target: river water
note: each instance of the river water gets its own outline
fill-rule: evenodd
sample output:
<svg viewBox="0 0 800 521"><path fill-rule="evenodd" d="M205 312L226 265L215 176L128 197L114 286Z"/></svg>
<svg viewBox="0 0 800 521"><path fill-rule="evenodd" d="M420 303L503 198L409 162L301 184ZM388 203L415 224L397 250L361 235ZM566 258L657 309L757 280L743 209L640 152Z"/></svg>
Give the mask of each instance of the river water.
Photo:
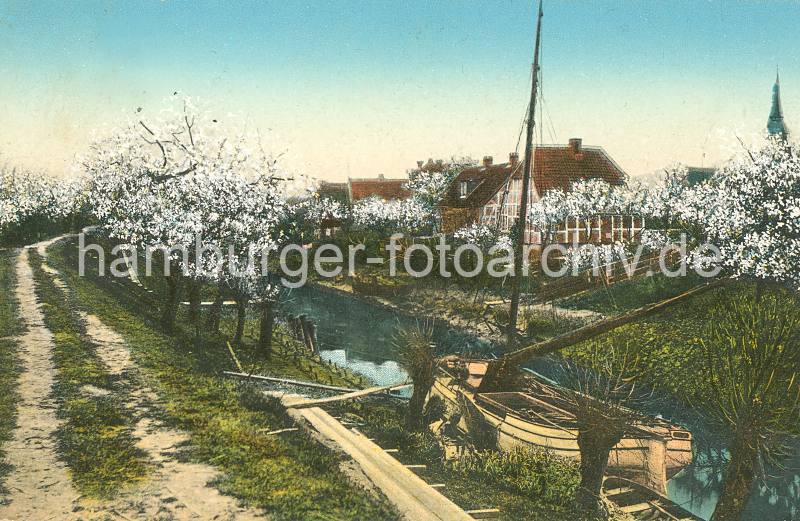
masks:
<svg viewBox="0 0 800 521"><path fill-rule="evenodd" d="M492 351L493 346L469 333L451 328L440 322L435 322L432 317L419 319L330 290L307 286L293 291L284 305L284 312L295 315L307 314L317 326L318 343L321 357L370 378L380 386L406 382L407 374L399 364L394 342L398 329L430 324L434 330L434 340L442 353L486 353ZM668 497L705 520L710 518L718 497L724 466L724 442L710 433L699 416L688 411L674 399L663 397L651 414L660 414L689 428L694 435L696 452L693 464L668 482ZM754 490L744 521L800 521L800 455L783 462L784 467L768 472L771 476L764 485ZM547 359L539 360L531 365L532 369L548 377L557 377L553 362Z"/></svg>
<svg viewBox="0 0 800 521"><path fill-rule="evenodd" d="M450 328L432 319L416 318L336 292L322 288L306 286L292 291L286 302L282 304L284 311L292 315L305 314L313 320L317 327L318 342L322 358L369 377L379 385L403 384L407 379L407 374L397 362L397 351L394 346L396 334L401 329L432 326L434 340L441 352L453 353L472 352L486 353L492 346L468 333Z"/></svg>

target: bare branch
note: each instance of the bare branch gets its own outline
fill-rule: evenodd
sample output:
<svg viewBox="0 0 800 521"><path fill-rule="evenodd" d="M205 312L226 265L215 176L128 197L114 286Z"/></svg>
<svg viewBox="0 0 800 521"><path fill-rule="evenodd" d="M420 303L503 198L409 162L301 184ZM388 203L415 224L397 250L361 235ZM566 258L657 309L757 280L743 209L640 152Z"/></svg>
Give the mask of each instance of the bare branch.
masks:
<svg viewBox="0 0 800 521"><path fill-rule="evenodd" d="M163 163L162 167L167 167L167 158L166 151L162 143L157 138L153 143L144 138L143 139L149 144L156 144L160 148L162 155L163 159ZM150 134L155 137L155 133L151 129L147 127L144 122L140 120L139 122L142 127Z"/></svg>
<svg viewBox="0 0 800 521"><path fill-rule="evenodd" d="M189 120L187 115L185 113L184 117L184 121L185 121L189 136L191 145L194 147L195 145L193 137L192 129L194 125L195 121L195 117L193 115L191 122ZM185 111L185 106L184 109Z"/></svg>

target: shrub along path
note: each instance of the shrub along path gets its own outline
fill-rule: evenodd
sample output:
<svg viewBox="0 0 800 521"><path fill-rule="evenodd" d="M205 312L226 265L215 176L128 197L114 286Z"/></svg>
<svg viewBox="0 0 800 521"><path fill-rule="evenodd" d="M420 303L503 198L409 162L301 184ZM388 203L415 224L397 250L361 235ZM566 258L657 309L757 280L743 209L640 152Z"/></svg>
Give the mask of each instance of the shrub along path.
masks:
<svg viewBox="0 0 800 521"><path fill-rule="evenodd" d="M45 326L42 312L37 302L32 271L29 262L29 251L25 249L17 256L16 269L17 286L15 292L19 305L19 313L26 323L27 331L19 337L19 355L22 365L18 388L17 425L12 438L5 446L8 463L14 466L6 481L6 487L9 491L8 504L0 506L0 519L68 519L73 512L73 502L77 497L76 491L72 488L66 467L57 457L55 435L60 423L56 415L56 405L52 396L55 371L52 355L54 345L52 333Z"/></svg>

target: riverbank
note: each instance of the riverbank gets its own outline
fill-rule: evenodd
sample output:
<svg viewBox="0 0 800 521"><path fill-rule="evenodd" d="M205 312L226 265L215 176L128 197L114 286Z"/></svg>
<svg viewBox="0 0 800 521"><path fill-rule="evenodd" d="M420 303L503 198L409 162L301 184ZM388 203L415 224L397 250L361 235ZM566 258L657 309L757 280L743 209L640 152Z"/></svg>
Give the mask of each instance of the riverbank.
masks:
<svg viewBox="0 0 800 521"><path fill-rule="evenodd" d="M60 272L65 284L74 294L74 305L112 327L127 347L144 380L159 397L157 408L165 425L188 433L182 456L197 464L212 464L220 473L213 483L221 492L238 498L245 505L264 509L273 519L392 519L395 514L381 500L351 484L337 457L303 436L289 431L279 435L266 435L292 426L274 400L265 399L256 387L239 385L218 376L219 369L232 369L234 365L223 341L233 328L232 317L223 317L222 336L206 335L198 343L184 311L180 313L175 335L166 335L159 330L157 305L147 286L154 281L144 280L145 288L126 280L76 275L74 243L69 241L51 247L48 263ZM430 482L445 483L445 494L465 509L496 507L503 512L501 519L518 519L523 515L530 519L565 521L572 518L565 505L549 504L514 483L517 477L497 474L495 484L488 486L484 478L442 462L440 449L430 450L432 436L401 434L405 408L402 402L387 404L372 399L357 419L359 404L350 404L356 409L340 413L371 430L385 442L380 445L390 449L392 441L401 444L406 456L428 465ZM300 355L280 337L270 361L258 361L254 355L255 331L247 328L244 346L235 350L245 368L275 375L353 387L352 376L315 359ZM552 481L541 466L532 466L526 480L545 486ZM379 408L366 413L374 404Z"/></svg>
<svg viewBox="0 0 800 521"><path fill-rule="evenodd" d="M673 393L681 392L682 377L689 377L698 360L686 357L696 345L690 342L702 337L703 325L713 321L713 307L711 302L699 301L623 328L625 341L648 348L649 353L643 352L642 360L649 363L648 369L662 384L673 382L677 387L669 389ZM343 329L351 335L360 335L358 348L365 351L364 358L380 360L386 371L395 377L399 376L396 353L381 351L390 348L392 330L416 320L393 299L378 304L371 298L334 288L314 287L312 293L335 295L338 299L322 299L319 307L332 314L320 320L321 326L336 326L330 334L345 344L343 348L346 357L353 346L352 337L342 338ZM332 378L342 382L342 386L351 387L342 375L346 373L290 348L284 349L284 339L276 343L276 357L269 362L258 360L252 347L257 335L257 319L251 318L247 324L244 347L236 349L246 367L272 374L331 383ZM228 309L223 320L223 334L218 337L207 337L196 343L184 308L179 314L179 331L172 340L175 344L167 352L190 353L202 374L211 375L221 367L231 368L233 364L224 342L233 332L233 310ZM147 293L145 289L135 287L125 280L104 279L91 282L123 305L125 309L153 331L158 332L158 294ZM448 478L442 474L441 480L453 479L451 488L480 493L485 489L480 481L467 478ZM437 300L445 300L455 295L455 290L439 294L436 288L429 289ZM245 472L231 465L230 473L234 476L245 473L237 487L249 479ZM467 508L491 506L475 496ZM212 446L207 457L221 457L223 462L232 455L218 454ZM198 388L182 388L187 392L206 393L202 386ZM736 296L732 294L716 303L723 306ZM691 497L676 498L671 491L670 496L679 502L692 501ZM152 280L144 280L149 289L159 290ZM297 300L308 301L308 295L296 293ZM189 408L193 405L188 398L179 408ZM770 514L787 511L775 508L764 510ZM209 417L203 414L204 421L212 421L216 414L212 412ZM208 430L198 429L201 436L211 436ZM384 336L376 336L377 328L384 328ZM191 416L190 411L183 409L179 415ZM762 493L758 502L771 500ZM396 407L393 412L397 418L403 417ZM432 458L428 467L434 468L436 459ZM684 487L684 491L695 493L693 488ZM285 428L278 421L274 429ZM254 490L253 495L258 498L262 492ZM416 299L422 293L418 293L407 298ZM110 315L111 323L117 325L114 316ZM788 496L781 493L782 502ZM154 366L162 365L159 358ZM369 309L362 310L358 303ZM376 431L375 437L384 436ZM245 395L237 391L234 396ZM146 353L151 348L141 348Z"/></svg>

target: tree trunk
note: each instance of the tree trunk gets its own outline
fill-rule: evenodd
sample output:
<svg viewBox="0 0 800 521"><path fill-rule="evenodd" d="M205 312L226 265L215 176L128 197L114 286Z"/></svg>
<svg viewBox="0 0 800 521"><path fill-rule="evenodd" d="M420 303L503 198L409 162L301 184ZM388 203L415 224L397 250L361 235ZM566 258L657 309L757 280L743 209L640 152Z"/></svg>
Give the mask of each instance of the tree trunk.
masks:
<svg viewBox="0 0 800 521"><path fill-rule="evenodd" d="M206 324L208 330L215 334L219 332L223 300L223 289L221 284L219 284L216 298L210 308L210 309Z"/></svg>
<svg viewBox="0 0 800 521"><path fill-rule="evenodd" d="M596 431L602 427L594 426L590 428L581 428L577 440L580 451L580 469L581 481L575 496L576 505L578 510L594 516L605 516L603 504L600 500L603 480L606 470L610 451L622 437L603 435Z"/></svg>
<svg viewBox="0 0 800 521"><path fill-rule="evenodd" d="M239 294L236 300L237 304L237 322L234 340L234 344L241 345L244 331L248 298Z"/></svg>
<svg viewBox="0 0 800 521"><path fill-rule="evenodd" d="M173 274L166 278L168 290L167 300L162 311L161 323L164 330L170 334L174 331L175 322L178 306L180 301L182 286L181 276Z"/></svg>
<svg viewBox="0 0 800 521"><path fill-rule="evenodd" d="M272 302L264 302L262 304L260 322L260 333L258 347L258 351L261 357L265 359L270 359L272 351L272 340L274 324L274 311Z"/></svg>
<svg viewBox="0 0 800 521"><path fill-rule="evenodd" d="M193 280L188 282L189 319L193 325L199 322L201 302L201 284L197 281Z"/></svg>
<svg viewBox="0 0 800 521"><path fill-rule="evenodd" d="M200 313L201 303L201 283L196 280L190 280L189 283L188 293L189 309L189 319L190 323L194 329L195 336L198 340L201 335Z"/></svg>
<svg viewBox="0 0 800 521"><path fill-rule="evenodd" d="M761 280L756 280L755 285L754 295L756 303L760 303L763 297L765 283Z"/></svg>
<svg viewBox="0 0 800 521"><path fill-rule="evenodd" d="M406 418L406 430L411 431L421 431L424 427L424 407L426 398L431 386L419 385L415 384L413 390L412 396L410 400Z"/></svg>
<svg viewBox="0 0 800 521"><path fill-rule="evenodd" d="M744 433L738 432L734 440L731 449L731 458L725 476L721 493L711 519L713 521L739 521L748 501L756 475L758 459L758 454L753 441L756 437L751 433Z"/></svg>

